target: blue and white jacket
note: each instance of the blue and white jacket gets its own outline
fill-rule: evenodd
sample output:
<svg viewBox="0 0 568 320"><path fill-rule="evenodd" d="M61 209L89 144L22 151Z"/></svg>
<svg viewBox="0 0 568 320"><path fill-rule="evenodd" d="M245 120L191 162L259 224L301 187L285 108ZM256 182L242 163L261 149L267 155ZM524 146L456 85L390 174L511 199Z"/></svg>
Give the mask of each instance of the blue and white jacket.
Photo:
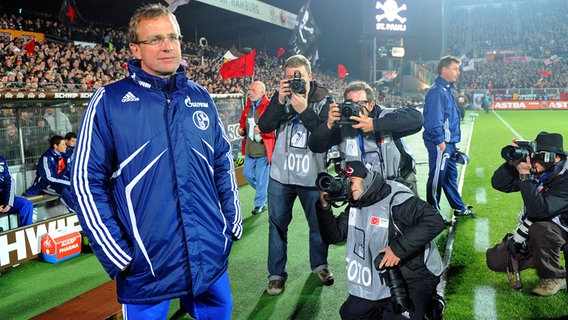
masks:
<svg viewBox="0 0 568 320"><path fill-rule="evenodd" d="M82 227L89 239L94 252L110 277L117 279L118 300L122 303L141 304L155 303L189 294L198 295L204 292L227 270L229 254L233 240L239 239L242 233L242 222L238 192L230 144L213 100L203 87L188 80L181 67L169 80L147 74L140 67L140 61L133 60L129 62L130 77L98 89L93 95L83 118L72 165L72 189L75 207Z"/></svg>
<svg viewBox="0 0 568 320"><path fill-rule="evenodd" d="M438 76L426 95L423 113L424 119L424 125L423 138L425 142L429 142L438 145L443 142L450 143L459 143L461 138L460 123L460 118L455 99L451 91L453 84Z"/></svg>
<svg viewBox="0 0 568 320"><path fill-rule="evenodd" d="M61 195L64 189L68 189L70 186L70 181L69 177L70 173L67 165L60 171L59 161L62 159L63 155L55 151L53 147L50 147L39 159L36 168L36 177L32 186L31 186L22 194L26 197L34 196L43 192L44 193L55 195Z"/></svg>

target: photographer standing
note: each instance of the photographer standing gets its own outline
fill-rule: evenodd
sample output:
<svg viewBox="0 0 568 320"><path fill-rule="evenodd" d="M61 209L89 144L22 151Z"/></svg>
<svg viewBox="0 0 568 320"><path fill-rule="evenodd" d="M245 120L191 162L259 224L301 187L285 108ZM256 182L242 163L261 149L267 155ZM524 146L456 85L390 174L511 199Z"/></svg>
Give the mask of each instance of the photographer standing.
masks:
<svg viewBox="0 0 568 320"><path fill-rule="evenodd" d="M508 258L509 254L515 254L518 258L519 270L535 268L541 280L533 290L535 294L542 296L552 296L562 289L566 288L566 272L560 263L560 251L568 240L568 180L566 154L563 149L563 139L561 134L542 132L536 136L536 153L525 155L519 160L507 159L506 152L502 152L508 161L501 165L494 173L492 179L492 186L497 190L508 193L520 191L524 205L519 217L519 226L514 235L509 235L500 243L486 252L487 264L491 270L499 272L507 272ZM514 139L512 146L517 148L505 147L516 152L522 153ZM512 244L516 252L507 252L508 243Z"/></svg>
<svg viewBox="0 0 568 320"><path fill-rule="evenodd" d="M405 186L394 181L386 180L377 172L367 170L363 163L359 161L346 162L345 177L352 183L348 207L338 216L334 217L326 192L321 192L316 207L323 239L330 244L346 241L347 280L349 296L339 311L342 319L391 319L398 318L423 319L426 312L430 309L443 266L438 250L433 240L445 227L445 221L429 204L417 197ZM391 276L398 273L402 279Z"/></svg>
<svg viewBox="0 0 568 320"><path fill-rule="evenodd" d="M384 108L375 105L373 89L366 83L361 81L354 81L349 84L344 92L345 102L340 105L334 104L330 105L327 122L320 125L310 137L309 144L310 149L315 152L325 152L333 146L338 145L343 157L347 161L361 160L369 169L379 172L386 179L395 179L401 177L409 181L415 194L417 195L414 162L411 155L407 153L400 138L416 133L422 128L423 120L422 114L414 108L406 107L396 109ZM345 113L355 114L347 119L342 119ZM401 162L401 154L407 161Z"/></svg>
<svg viewBox="0 0 568 320"><path fill-rule="evenodd" d="M286 268L287 254L287 230L292 218L292 211L296 196L300 199L309 227L310 265L313 273L317 274L322 282L328 286L333 284L334 278L327 265L328 245L324 243L321 237L314 205L318 198L318 192L315 186L317 174L326 170L325 153L316 154L308 149L309 132L313 131L318 125L327 121L328 106L326 100L329 91L312 80L310 61L302 55L294 55L287 59L285 66L285 78L280 81L279 88L274 94L266 110L260 118L258 125L261 132L268 133L276 130L276 141L271 164L268 191L268 211L270 220L268 261L269 281L267 291L268 295L278 295L283 291L288 275Z"/></svg>

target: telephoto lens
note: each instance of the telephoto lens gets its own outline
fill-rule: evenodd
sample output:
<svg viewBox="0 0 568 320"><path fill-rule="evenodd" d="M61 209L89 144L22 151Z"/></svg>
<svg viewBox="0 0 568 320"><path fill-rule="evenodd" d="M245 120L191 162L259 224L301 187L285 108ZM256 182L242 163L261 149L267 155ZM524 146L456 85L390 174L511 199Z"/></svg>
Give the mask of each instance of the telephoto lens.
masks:
<svg viewBox="0 0 568 320"><path fill-rule="evenodd" d="M380 273L381 280L384 281L390 290L391 296L391 305L395 314L408 315L414 310L412 302L408 294L408 291L401 271L398 266L379 268L380 263L384 256L384 253L380 253L374 260L374 266Z"/></svg>

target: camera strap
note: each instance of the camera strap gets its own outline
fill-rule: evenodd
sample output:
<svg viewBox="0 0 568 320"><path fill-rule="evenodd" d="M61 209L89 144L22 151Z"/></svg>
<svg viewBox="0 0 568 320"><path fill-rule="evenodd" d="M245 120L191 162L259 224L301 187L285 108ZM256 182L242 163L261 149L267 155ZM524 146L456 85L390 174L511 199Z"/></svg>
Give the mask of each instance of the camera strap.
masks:
<svg viewBox="0 0 568 320"><path fill-rule="evenodd" d="M522 288L522 284L520 276L518 260L516 256L508 255L507 260L508 264L507 265L507 274L511 288L516 289L514 290L520 291Z"/></svg>

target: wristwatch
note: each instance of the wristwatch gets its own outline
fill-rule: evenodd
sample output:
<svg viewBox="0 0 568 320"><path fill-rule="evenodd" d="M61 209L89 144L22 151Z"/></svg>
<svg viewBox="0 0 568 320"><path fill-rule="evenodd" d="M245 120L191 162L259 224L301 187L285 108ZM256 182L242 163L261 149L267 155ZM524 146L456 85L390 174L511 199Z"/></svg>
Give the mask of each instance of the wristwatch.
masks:
<svg viewBox="0 0 568 320"><path fill-rule="evenodd" d="M527 173L528 174L519 174L519 180L522 182L530 182L531 180L531 175Z"/></svg>

